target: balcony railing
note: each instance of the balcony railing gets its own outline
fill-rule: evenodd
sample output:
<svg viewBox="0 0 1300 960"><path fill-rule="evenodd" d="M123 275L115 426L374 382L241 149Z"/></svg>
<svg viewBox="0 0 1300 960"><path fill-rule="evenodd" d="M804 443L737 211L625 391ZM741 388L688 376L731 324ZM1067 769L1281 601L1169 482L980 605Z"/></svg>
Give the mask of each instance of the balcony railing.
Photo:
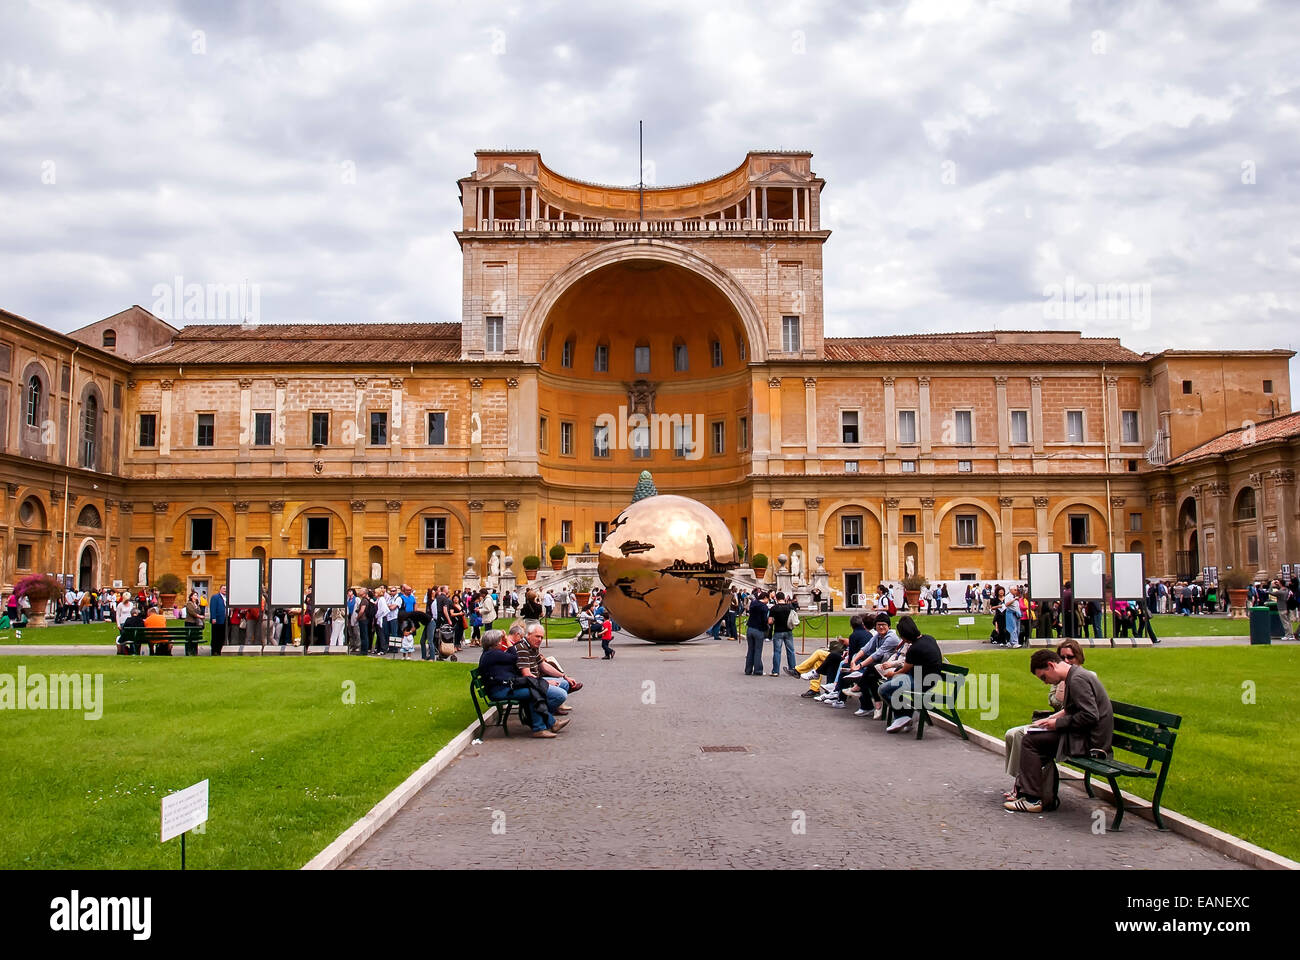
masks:
<svg viewBox="0 0 1300 960"><path fill-rule="evenodd" d="M1146 455L1147 462L1153 465L1160 466L1165 464L1169 458L1169 436L1162 430L1157 430L1154 440L1151 446L1147 448Z"/></svg>
<svg viewBox="0 0 1300 960"><path fill-rule="evenodd" d="M699 233L732 233L755 232L792 233L813 229L806 219L721 219L698 218L692 219L658 220L589 219L583 220L553 220L485 219L479 222L477 232L500 233L533 232L569 235L605 235L612 236Z"/></svg>

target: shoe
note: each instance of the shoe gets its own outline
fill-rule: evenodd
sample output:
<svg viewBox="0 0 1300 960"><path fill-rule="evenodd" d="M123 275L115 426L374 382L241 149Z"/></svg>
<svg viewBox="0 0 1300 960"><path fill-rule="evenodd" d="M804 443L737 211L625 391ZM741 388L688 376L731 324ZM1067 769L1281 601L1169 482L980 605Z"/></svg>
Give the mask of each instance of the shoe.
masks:
<svg viewBox="0 0 1300 960"><path fill-rule="evenodd" d="M777 671L773 671L771 672L770 672L769 676L774 677L779 676L779 674Z"/></svg>
<svg viewBox="0 0 1300 960"><path fill-rule="evenodd" d="M870 712L864 709L860 708L855 711L854 716L859 717L863 717L868 716Z"/></svg>
<svg viewBox="0 0 1300 960"><path fill-rule="evenodd" d="M554 721L556 722L554 724L550 730L557 733L565 727L571 721L566 717Z"/></svg>
<svg viewBox="0 0 1300 960"><path fill-rule="evenodd" d="M609 655L609 659L613 660L615 653L612 649Z"/></svg>
<svg viewBox="0 0 1300 960"><path fill-rule="evenodd" d="M883 719L883 706L876 706L872 714L872 720L879 720Z"/></svg>
<svg viewBox="0 0 1300 960"><path fill-rule="evenodd" d="M796 678L811 679L809 678L805 678L795 670L791 668L787 667L784 672L789 676Z"/></svg>
<svg viewBox="0 0 1300 960"><path fill-rule="evenodd" d="M843 709L847 707L847 703L845 701L837 699L829 699L825 702L831 707L836 708Z"/></svg>
<svg viewBox="0 0 1300 960"><path fill-rule="evenodd" d="M1006 801L1003 805L1005 810L1016 812L1042 813L1043 808L1042 800L1035 800L1025 797L1020 797L1013 800Z"/></svg>
<svg viewBox="0 0 1300 960"><path fill-rule="evenodd" d="M572 708L565 706L556 709L552 711L555 715L560 716L566 715L572 712Z"/></svg>
<svg viewBox="0 0 1300 960"><path fill-rule="evenodd" d="M857 679L863 676L863 670L857 670L852 672L845 675L845 679Z"/></svg>
<svg viewBox="0 0 1300 960"><path fill-rule="evenodd" d="M886 732L891 733L895 733L905 731L912 725L913 721L910 714L905 714L898 717L886 727Z"/></svg>
<svg viewBox="0 0 1300 960"><path fill-rule="evenodd" d="M806 672L799 675L801 679L810 680L814 679L818 675L816 670L810 670Z"/></svg>
<svg viewBox="0 0 1300 960"><path fill-rule="evenodd" d="M558 735L550 730L542 729L535 732L531 735L535 738L554 738Z"/></svg>
<svg viewBox="0 0 1300 960"><path fill-rule="evenodd" d="M809 698L807 699L815 698L817 695L815 691L810 689L799 695L802 698Z"/></svg>
<svg viewBox="0 0 1300 960"><path fill-rule="evenodd" d="M840 694L837 688L832 686L822 688L826 691L827 696L830 697L839 698Z"/></svg>

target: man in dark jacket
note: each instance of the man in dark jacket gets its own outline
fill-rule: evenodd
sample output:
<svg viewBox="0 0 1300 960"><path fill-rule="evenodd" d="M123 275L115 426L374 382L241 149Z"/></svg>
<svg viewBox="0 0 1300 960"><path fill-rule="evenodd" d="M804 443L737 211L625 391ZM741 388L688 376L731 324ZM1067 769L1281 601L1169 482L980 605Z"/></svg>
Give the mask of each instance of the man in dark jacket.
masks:
<svg viewBox="0 0 1300 960"><path fill-rule="evenodd" d="M765 602L765 593L760 589L756 589L748 609L747 634L747 650L744 675L763 676L762 657L763 645L766 638L769 615L769 609Z"/></svg>
<svg viewBox="0 0 1300 960"><path fill-rule="evenodd" d="M1049 687L1063 681L1066 685L1064 705L1056 714L1034 722L1021 742L1020 769L1015 786L1018 797L1003 804L1009 811L1038 813L1044 809L1045 790L1051 790L1048 767L1058 758L1076 756L1111 757L1114 720L1112 705L1106 690L1095 674L1079 666L1068 664L1053 650L1037 650L1030 659L1030 670Z"/></svg>
<svg viewBox="0 0 1300 960"><path fill-rule="evenodd" d="M224 584L212 597L209 603L209 613L211 625L211 643L210 648L213 656L219 656L226 640L227 620L227 588Z"/></svg>

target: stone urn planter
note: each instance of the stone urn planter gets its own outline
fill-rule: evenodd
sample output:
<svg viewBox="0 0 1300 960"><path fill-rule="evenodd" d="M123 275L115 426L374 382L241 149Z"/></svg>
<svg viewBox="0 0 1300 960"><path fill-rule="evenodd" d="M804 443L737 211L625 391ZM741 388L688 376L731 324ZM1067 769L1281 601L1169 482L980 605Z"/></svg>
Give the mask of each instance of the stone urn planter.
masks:
<svg viewBox="0 0 1300 960"><path fill-rule="evenodd" d="M26 598L29 604L28 615L28 626L33 627L46 627L45 617L50 598L56 595L63 589L61 584L50 575L34 574L19 580L14 586L14 595Z"/></svg>
<svg viewBox="0 0 1300 960"><path fill-rule="evenodd" d="M48 597L29 597L30 607L28 614L28 626L33 628L46 626L45 617L49 602Z"/></svg>
<svg viewBox="0 0 1300 960"><path fill-rule="evenodd" d="M1247 609L1249 593L1248 589L1241 589L1229 588L1228 593L1230 608L1230 613L1229 615L1231 619L1243 619L1247 618Z"/></svg>

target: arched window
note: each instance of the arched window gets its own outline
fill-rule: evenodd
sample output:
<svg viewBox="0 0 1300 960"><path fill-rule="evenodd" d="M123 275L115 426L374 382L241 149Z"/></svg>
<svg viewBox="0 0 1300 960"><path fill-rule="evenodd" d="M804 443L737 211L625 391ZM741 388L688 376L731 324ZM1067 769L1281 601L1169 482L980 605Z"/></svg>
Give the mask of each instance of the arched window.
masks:
<svg viewBox="0 0 1300 960"><path fill-rule="evenodd" d="M1235 513L1235 519L1239 521L1256 520L1256 502L1255 491L1251 486L1241 490L1236 502Z"/></svg>
<svg viewBox="0 0 1300 960"><path fill-rule="evenodd" d="M688 349L685 343L679 339L674 344L673 350L674 362L674 371L678 372L687 371L689 367Z"/></svg>
<svg viewBox="0 0 1300 960"><path fill-rule="evenodd" d="M571 337L563 343L561 359L561 366L565 368L572 368L575 349L575 342Z"/></svg>
<svg viewBox="0 0 1300 960"><path fill-rule="evenodd" d="M82 467L94 469L96 463L95 459L98 421L98 405L95 396L91 395L87 397L84 409L82 434Z"/></svg>
<svg viewBox="0 0 1300 960"><path fill-rule="evenodd" d="M101 517L97 509L92 505L87 504L80 512L77 519L78 526L96 529L101 528L102 524Z"/></svg>
<svg viewBox="0 0 1300 960"><path fill-rule="evenodd" d="M33 375L28 382L27 395L27 425L32 426L39 426L39 419L41 402L42 384L39 376Z"/></svg>
<svg viewBox="0 0 1300 960"><path fill-rule="evenodd" d="M109 329L103 330L102 339L102 346L107 349L114 349L116 345L116 335L115 330Z"/></svg>

